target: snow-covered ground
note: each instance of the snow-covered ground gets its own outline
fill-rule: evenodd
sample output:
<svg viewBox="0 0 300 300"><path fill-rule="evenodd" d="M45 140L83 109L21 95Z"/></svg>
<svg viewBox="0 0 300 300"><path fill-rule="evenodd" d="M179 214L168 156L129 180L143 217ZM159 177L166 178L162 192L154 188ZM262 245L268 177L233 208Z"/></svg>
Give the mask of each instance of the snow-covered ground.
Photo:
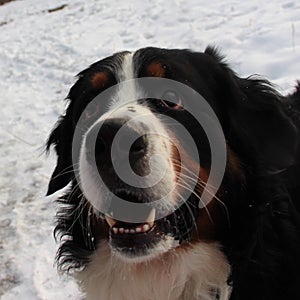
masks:
<svg viewBox="0 0 300 300"><path fill-rule="evenodd" d="M64 107L63 99L74 80L74 75L95 61L120 50L132 50L150 45L159 47L186 48L202 51L207 44L214 44L220 47L226 55L231 66L241 75L262 74L278 84L283 92L291 91L296 78L300 78L300 2L296 0L251 1L231 0L177 0L173 1L159 0L152 1L82 0L20 0L0 6L0 201L0 298L4 300L15 299L33 300L38 299L78 299L77 287L70 279L58 277L54 264L54 257L57 246L52 236L55 211L54 197L44 198L49 177L54 165L55 156L45 157L42 152L44 143L54 123ZM68 5L59 11L47 12L64 4Z"/></svg>

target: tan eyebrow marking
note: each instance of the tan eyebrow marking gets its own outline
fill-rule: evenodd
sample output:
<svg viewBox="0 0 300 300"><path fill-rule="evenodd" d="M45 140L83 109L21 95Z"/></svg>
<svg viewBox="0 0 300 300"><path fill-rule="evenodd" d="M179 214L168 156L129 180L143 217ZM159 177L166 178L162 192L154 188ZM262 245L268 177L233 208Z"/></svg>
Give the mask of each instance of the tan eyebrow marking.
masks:
<svg viewBox="0 0 300 300"><path fill-rule="evenodd" d="M147 68L147 75L152 77L156 77L163 78L165 75L166 71L166 67L162 64L157 62L152 62Z"/></svg>
<svg viewBox="0 0 300 300"><path fill-rule="evenodd" d="M104 88L107 84L109 79L107 72L98 72L94 74L91 80L92 85L94 89L100 89Z"/></svg>

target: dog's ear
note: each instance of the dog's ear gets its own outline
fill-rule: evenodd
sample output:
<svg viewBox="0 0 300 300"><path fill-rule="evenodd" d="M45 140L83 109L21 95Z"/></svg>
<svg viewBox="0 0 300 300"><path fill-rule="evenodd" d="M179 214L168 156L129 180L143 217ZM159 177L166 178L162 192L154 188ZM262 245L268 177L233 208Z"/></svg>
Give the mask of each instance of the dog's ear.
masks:
<svg viewBox="0 0 300 300"><path fill-rule="evenodd" d="M49 137L46 144L46 151L48 152L53 145L57 156L57 163L52 175L48 186L48 190L46 195L50 195L63 188L68 185L74 176L72 160L72 145L75 123L73 112L75 103L84 103L84 99L88 97L87 92L88 86L86 82L86 73L89 73L90 68L82 71L76 76L77 80L70 90L66 99L68 102L67 108L64 115L60 117Z"/></svg>
<svg viewBox="0 0 300 300"><path fill-rule="evenodd" d="M259 79L239 79L239 86L245 96L243 99L239 99L231 111L231 129L232 127L231 139L233 140L235 135L238 137L249 157L254 158L257 163L258 170L261 175L276 173L287 168L295 163L296 150L298 145L297 136L297 128L288 114L284 103L285 99L275 91L269 82Z"/></svg>
<svg viewBox="0 0 300 300"><path fill-rule="evenodd" d="M61 117L55 126L48 139L46 146L46 150L49 151L51 146L53 145L57 155L57 163L50 180L48 187L47 195L50 195L61 189L67 185L71 181L73 174L71 151L72 145L72 122L69 117L68 108L66 114L67 115Z"/></svg>
<svg viewBox="0 0 300 300"><path fill-rule="evenodd" d="M47 195L52 194L68 185L75 175L74 173L72 159L72 147L73 137L76 125L81 113L84 109L88 102L92 100L103 88L99 79L95 74L103 74L101 67L102 60L82 71L76 76L77 80L71 88L67 97L68 105L65 114L59 119L50 135L46 144L46 149L48 152L53 145L57 155L57 163L49 183L48 188ZM100 80L104 76L100 76Z"/></svg>
<svg viewBox="0 0 300 300"><path fill-rule="evenodd" d="M298 145L297 138L298 133L297 128L288 114L284 97L279 94L268 81L257 78L240 78L224 63L222 58L214 48L208 48L205 53L212 57L218 62L220 67L215 75L220 93L218 96L221 101L225 101L226 109L228 113L226 123L225 130L227 130L226 136L231 146L236 152L240 152L245 160L249 162L250 165L255 166L256 171L261 175L273 174L281 171L290 166L295 162L296 150Z"/></svg>

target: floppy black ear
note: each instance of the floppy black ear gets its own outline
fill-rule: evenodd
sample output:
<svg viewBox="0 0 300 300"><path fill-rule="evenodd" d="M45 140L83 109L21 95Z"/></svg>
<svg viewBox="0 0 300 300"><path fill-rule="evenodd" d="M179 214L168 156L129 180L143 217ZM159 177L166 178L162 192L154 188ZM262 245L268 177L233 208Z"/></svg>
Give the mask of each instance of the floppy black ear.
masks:
<svg viewBox="0 0 300 300"><path fill-rule="evenodd" d="M210 47L204 52L215 59L219 65L219 68L215 70L216 74L214 76L217 82L219 93L218 98L227 105L226 110L228 114L225 128L226 132L226 136L229 141L230 146L246 160L250 165L255 167L256 171L261 175L273 174L279 172L292 165L295 161L297 143L297 129L288 113L286 99L278 93L268 81L258 78L253 77L245 78L240 78L223 62L223 58L216 49Z"/></svg>
<svg viewBox="0 0 300 300"><path fill-rule="evenodd" d="M54 146L57 156L57 163L52 175L48 186L48 190L46 195L50 195L66 186L74 177L72 161L72 143L74 131L74 127L76 122L73 115L75 103L85 103L84 99L89 97L91 98L95 96L94 94L90 95L87 91L88 86L85 82L86 73L89 73L90 68L82 71L76 76L77 80L68 93L66 100L69 101L65 114L59 118L59 119L51 133L46 144L46 151L49 151L51 146Z"/></svg>
<svg viewBox="0 0 300 300"><path fill-rule="evenodd" d="M281 171L294 164L296 157L296 151L298 143L297 136L297 128L288 114L284 97L278 94L273 88L269 82L259 79L242 79L236 78L238 85L245 97L235 100L230 112L231 131L230 136L232 143L238 147L237 142L241 145L248 158L253 162L256 162L257 171L262 175L273 174Z"/></svg>
<svg viewBox="0 0 300 300"><path fill-rule="evenodd" d="M50 135L46 144L46 150L48 151L53 144L57 155L57 163L49 183L48 188L47 195L50 195L66 186L74 177L74 173L72 161L72 143L75 127L81 112L90 100L91 101L99 92L99 88L92 86L91 81L97 71L104 71L100 68L103 61L99 61L76 75L77 80L73 86L72 86L66 99L69 103L64 116L61 116Z"/></svg>
<svg viewBox="0 0 300 300"><path fill-rule="evenodd" d="M51 133L46 145L47 152L53 144L57 155L57 163L53 173L50 180L48 187L47 196L52 194L66 186L71 180L73 176L72 159L72 155L71 151L72 145L72 121L68 117L68 111L65 116L62 116Z"/></svg>
<svg viewBox="0 0 300 300"><path fill-rule="evenodd" d="M48 152L53 145L57 155L57 163L49 183L48 188L47 195L52 194L66 186L74 177L74 173L72 159L72 144L75 127L81 112L89 101L93 99L99 92L99 90L91 86L91 79L95 72L103 70L98 66L99 62L82 71L76 76L77 80L70 90L66 99L68 101L68 105L65 114L59 119L50 135L46 144L46 149Z"/></svg>

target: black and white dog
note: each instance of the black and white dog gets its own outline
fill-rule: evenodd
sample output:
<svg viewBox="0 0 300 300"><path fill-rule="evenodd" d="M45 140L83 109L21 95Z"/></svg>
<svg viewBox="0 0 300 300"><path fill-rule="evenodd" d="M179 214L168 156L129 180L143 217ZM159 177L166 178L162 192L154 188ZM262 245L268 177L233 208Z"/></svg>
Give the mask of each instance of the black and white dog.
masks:
<svg viewBox="0 0 300 300"><path fill-rule="evenodd" d="M299 143L300 133L300 88L299 83L293 95L281 96L269 82L258 77L240 78L230 69L216 49L208 47L203 54L185 50L146 48L133 52L121 52L99 61L80 73L67 98L68 104L65 114L59 119L47 142L47 149L54 145L58 158L49 186L48 195L69 185L65 195L58 200L60 207L57 216L56 234L62 238L57 257L59 268L68 271L72 270L87 299L116 300L204 300L227 299L254 300L299 299L300 273L300 155ZM141 97L138 84L133 84L124 91L121 87L96 104L92 112L85 113L86 106L96 97L115 85L137 78L150 78L172 79L189 87L204 97L220 122L226 140L226 166L222 182L212 200L204 207L199 206L203 191L210 188L206 184L210 173L212 160L209 141L202 127L189 111L185 109L193 99L166 88L164 95L161 99ZM125 140L143 128L143 133L132 145L129 152L130 166L135 173L142 177L161 168L156 162L150 169L150 157L158 152L166 159L165 176L156 184L148 188L135 187L121 180L115 171L114 164L123 164L122 139L119 140L119 156L111 157L111 150L118 131L125 126ZM97 209L93 203L109 201L112 194L132 203L148 203L166 193L169 197L160 205L174 207L171 213L161 218L156 218L155 208L137 222L127 222ZM184 126L193 139L201 158L200 164L190 154L189 146L177 132L170 118ZM72 158L73 138L79 119L83 120L82 133L77 162ZM190 190L190 195L181 205L177 205L184 190ZM90 149L88 139L96 131L95 149ZM184 170L186 178L185 184L178 182L178 174ZM130 103L121 103L128 94L135 100ZM187 164L181 166L182 154ZM109 189L110 193L104 191L103 184Z"/></svg>

